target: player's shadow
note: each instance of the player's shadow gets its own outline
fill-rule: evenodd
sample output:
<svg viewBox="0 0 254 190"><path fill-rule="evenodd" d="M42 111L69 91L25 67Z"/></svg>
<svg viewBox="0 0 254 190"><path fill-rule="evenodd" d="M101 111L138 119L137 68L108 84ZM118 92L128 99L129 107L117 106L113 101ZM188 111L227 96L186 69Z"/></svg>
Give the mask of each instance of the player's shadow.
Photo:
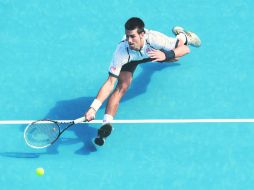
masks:
<svg viewBox="0 0 254 190"><path fill-rule="evenodd" d="M69 145L78 143L82 144L80 148L74 152L77 154L87 155L92 152L96 151L96 148L92 142L97 133L97 128L91 127L89 123L84 124L80 124L67 130L74 133L75 138L65 138L64 134L60 138L54 145L47 148L47 154L58 154L58 145ZM89 107L95 96L90 97L82 97L74 99L58 101L55 105L48 113L44 118L58 120L73 119L81 117L84 113ZM178 63L148 63L140 65L141 71L133 80L130 88L125 95L121 101L121 106L125 102L138 96L146 92L152 77L152 75L158 71L174 66L178 66ZM104 103L101 108L102 109L106 108L105 107Z"/></svg>
<svg viewBox="0 0 254 190"><path fill-rule="evenodd" d="M177 62L171 63L162 63L154 62L151 62L147 63L139 65L141 69L142 69L140 74L138 76L134 76L134 78L130 87L124 96L121 101L121 103L129 100L145 93L153 75L154 74L158 71L160 71L170 67L180 66L181 65Z"/></svg>

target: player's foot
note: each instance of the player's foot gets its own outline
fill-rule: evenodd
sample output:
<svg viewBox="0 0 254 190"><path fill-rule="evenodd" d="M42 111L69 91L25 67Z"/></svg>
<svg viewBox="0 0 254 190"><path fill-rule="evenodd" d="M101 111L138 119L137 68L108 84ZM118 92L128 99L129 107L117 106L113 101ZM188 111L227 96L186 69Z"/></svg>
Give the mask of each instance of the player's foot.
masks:
<svg viewBox="0 0 254 190"><path fill-rule="evenodd" d="M104 145L105 141L105 139L104 138L96 137L94 141L95 144L99 146L100 146Z"/></svg>
<svg viewBox="0 0 254 190"><path fill-rule="evenodd" d="M187 38L187 44L190 45L194 46L195 47L200 47L201 45L201 41L197 34L194 34L196 33L190 31L186 31L183 27L178 26L174 26L176 27L173 27L172 32L176 35L180 34L181 33L185 34Z"/></svg>
<svg viewBox="0 0 254 190"><path fill-rule="evenodd" d="M97 136L94 141L94 142L96 145L101 146L105 143L105 139L111 134L112 130L112 125L108 123L104 124L98 129L98 131Z"/></svg>

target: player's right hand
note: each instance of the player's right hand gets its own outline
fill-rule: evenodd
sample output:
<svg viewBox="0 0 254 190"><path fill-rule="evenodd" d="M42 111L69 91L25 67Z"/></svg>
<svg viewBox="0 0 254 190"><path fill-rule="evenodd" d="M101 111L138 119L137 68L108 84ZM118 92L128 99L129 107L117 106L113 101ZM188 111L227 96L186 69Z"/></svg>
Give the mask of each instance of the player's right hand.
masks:
<svg viewBox="0 0 254 190"><path fill-rule="evenodd" d="M85 117L87 121L91 121L95 119L96 112L93 108L89 108L87 112L85 113Z"/></svg>

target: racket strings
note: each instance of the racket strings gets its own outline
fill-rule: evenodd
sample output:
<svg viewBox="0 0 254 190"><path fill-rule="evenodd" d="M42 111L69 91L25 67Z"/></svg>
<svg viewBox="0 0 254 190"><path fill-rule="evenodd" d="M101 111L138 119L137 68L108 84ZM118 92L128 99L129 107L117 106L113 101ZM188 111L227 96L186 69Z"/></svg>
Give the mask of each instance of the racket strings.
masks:
<svg viewBox="0 0 254 190"><path fill-rule="evenodd" d="M25 134L25 138L28 144L35 147L44 147L48 146L57 139L60 131L59 132L59 128L57 124L53 122L49 123L43 123L38 122L31 124L27 129L27 130Z"/></svg>

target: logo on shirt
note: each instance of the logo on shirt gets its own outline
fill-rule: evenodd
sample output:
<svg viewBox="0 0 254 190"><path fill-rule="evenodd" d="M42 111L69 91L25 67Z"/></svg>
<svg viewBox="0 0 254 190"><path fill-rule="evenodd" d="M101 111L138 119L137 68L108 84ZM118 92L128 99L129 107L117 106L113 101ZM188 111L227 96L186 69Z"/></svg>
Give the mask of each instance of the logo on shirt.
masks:
<svg viewBox="0 0 254 190"><path fill-rule="evenodd" d="M110 71L115 72L116 71L116 67L112 66L110 67Z"/></svg>

